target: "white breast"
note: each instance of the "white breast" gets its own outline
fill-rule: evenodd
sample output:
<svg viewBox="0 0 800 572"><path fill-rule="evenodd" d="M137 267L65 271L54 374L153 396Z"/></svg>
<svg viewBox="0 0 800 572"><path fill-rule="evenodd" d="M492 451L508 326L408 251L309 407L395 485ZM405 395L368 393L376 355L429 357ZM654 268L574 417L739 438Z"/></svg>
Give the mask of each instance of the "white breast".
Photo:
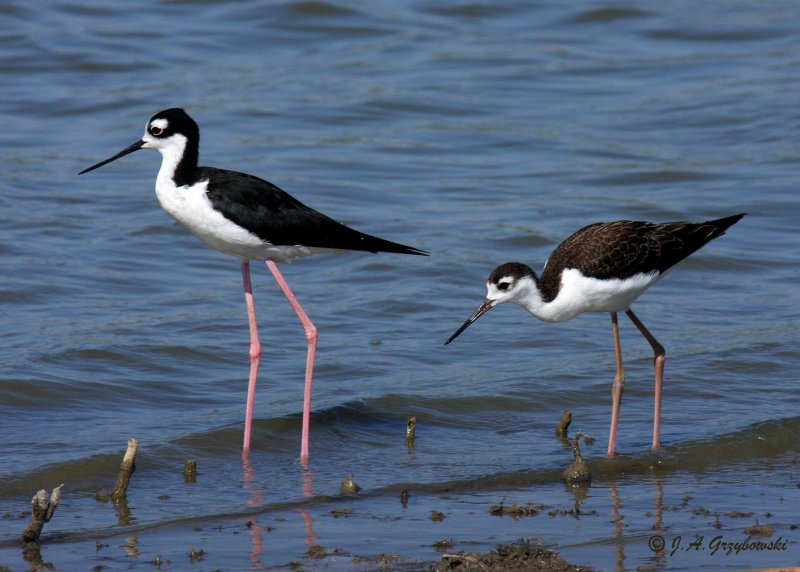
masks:
<svg viewBox="0 0 800 572"><path fill-rule="evenodd" d="M300 245L274 245L232 222L213 207L207 195L208 181L202 181L190 186L177 187L171 177L162 177L160 172L156 185L156 196L163 209L188 230L209 246L223 253L243 259L265 260L271 259L277 262L287 262L294 258L314 254L343 252L338 249L311 247Z"/></svg>
<svg viewBox="0 0 800 572"><path fill-rule="evenodd" d="M553 301L542 305L535 314L540 319L550 322L563 322L585 312L619 312L625 310L646 290L665 275L657 272L637 274L625 279L601 280L584 276L578 269L569 269L562 272L561 287L557 296Z"/></svg>

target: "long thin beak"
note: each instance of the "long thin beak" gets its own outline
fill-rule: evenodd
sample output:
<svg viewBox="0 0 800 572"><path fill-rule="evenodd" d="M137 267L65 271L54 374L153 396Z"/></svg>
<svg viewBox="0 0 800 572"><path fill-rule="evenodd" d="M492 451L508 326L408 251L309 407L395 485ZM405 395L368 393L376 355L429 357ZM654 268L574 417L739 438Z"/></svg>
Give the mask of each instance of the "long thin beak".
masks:
<svg viewBox="0 0 800 572"><path fill-rule="evenodd" d="M134 152L142 148L145 143L145 140L139 140L115 155L88 168L77 174L80 175L96 169L124 156Z"/></svg>
<svg viewBox="0 0 800 572"><path fill-rule="evenodd" d="M481 316L487 312L495 305L495 301L490 300L487 297L477 309L445 343L446 346L457 337L469 326Z"/></svg>

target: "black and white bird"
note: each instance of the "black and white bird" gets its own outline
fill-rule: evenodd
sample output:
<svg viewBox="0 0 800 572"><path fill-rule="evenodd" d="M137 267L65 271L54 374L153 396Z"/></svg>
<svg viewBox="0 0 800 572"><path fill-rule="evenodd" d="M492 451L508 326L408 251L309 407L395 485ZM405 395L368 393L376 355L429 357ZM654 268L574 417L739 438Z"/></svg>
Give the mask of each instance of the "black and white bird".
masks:
<svg viewBox="0 0 800 572"><path fill-rule="evenodd" d="M612 386L612 410L608 456L614 455L621 400L624 383L624 372L620 346L617 313L624 311L651 345L655 355L655 395L653 437L652 448L658 450L660 443L661 397L665 350L632 311L629 306L651 286L660 280L678 263L723 233L745 215L738 214L705 222L678 222L656 223L627 220L589 225L576 232L557 247L546 262L540 278L530 267L518 262L505 263L493 270L488 278L486 299L467 320L444 344L449 344L477 319L498 304L510 302L520 305L541 320L554 323L563 322L585 312L610 312L616 360L616 373Z"/></svg>
<svg viewBox="0 0 800 572"><path fill-rule="evenodd" d="M80 174L86 173L140 149L156 149L162 154L162 163L156 179L156 195L161 206L188 230L210 247L240 259L250 331L250 370L244 431L243 452L249 452L255 391L261 352L250 279L249 263L251 259L264 261L303 324L308 346L305 383L300 460L305 464L309 456L310 403L317 338L317 330L300 305L277 267L276 262L285 262L299 256L348 250L426 255L425 251L358 232L305 205L273 184L249 174L198 165L199 127L183 109L173 108L158 112L147 122L144 137L115 155L84 170Z"/></svg>

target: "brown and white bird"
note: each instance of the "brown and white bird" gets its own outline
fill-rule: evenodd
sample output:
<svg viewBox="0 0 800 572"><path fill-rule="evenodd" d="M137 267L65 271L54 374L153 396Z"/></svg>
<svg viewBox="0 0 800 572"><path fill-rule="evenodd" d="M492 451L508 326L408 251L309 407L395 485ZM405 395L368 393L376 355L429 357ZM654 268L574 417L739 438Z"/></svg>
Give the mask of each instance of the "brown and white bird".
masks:
<svg viewBox="0 0 800 572"><path fill-rule="evenodd" d="M712 240L720 236L743 217L744 213L710 221L653 223L641 221L621 221L591 224L574 233L557 247L546 262L540 278L530 267L518 262L505 263L493 270L487 281L487 297L481 305L444 344L449 344L471 324L493 307L506 302L516 303L541 320L554 323L564 322L586 312L610 312L616 362L616 373L612 386L612 410L608 456L614 456L619 413L624 383L624 371L620 346L617 313L624 311L651 345L654 352L655 381L653 449L659 449L662 383L665 357L665 350L629 307L640 295L666 275L674 266Z"/></svg>

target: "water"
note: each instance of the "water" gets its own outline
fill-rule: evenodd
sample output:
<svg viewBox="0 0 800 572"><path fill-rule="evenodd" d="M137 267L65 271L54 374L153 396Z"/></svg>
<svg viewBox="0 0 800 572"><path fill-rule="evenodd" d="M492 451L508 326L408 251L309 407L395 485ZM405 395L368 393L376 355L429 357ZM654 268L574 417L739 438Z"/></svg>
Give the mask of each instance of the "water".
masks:
<svg viewBox="0 0 800 572"><path fill-rule="evenodd" d="M347 569L357 556L398 553L410 567L439 558L433 541L453 538L453 550L487 550L522 536L539 538L570 560L605 568L732 569L798 562L798 366L798 78L800 47L796 3L561 3L219 2L213 0L119 4L56 1L40 9L21 1L6 2L0 18L0 170L0 255L3 267L0 349L0 564L27 569L18 542L34 491L65 483L61 505L44 532L41 557L61 569L151 569L157 553L175 569L239 569L299 562ZM430 258L360 254L311 257L282 268L320 332L308 469L298 465L305 342L300 324L263 266L254 265L254 290L264 346L252 454L244 466L240 455L248 338L238 262L206 248L162 213L152 193L159 156L143 151L81 178L75 173L137 140L151 114L171 106L184 106L202 126L201 163L250 172L269 179L308 204L360 230L431 251ZM633 306L667 350L661 456L648 453L652 419L652 353L626 318L621 323L627 378L616 461L604 461L614 361L608 316L590 314L557 326L537 322L518 308L496 308L445 349L443 342L482 300L490 269L511 259L539 268L558 242L588 222L619 219L675 220L715 218L740 212L750 215L680 267ZM552 433L564 408L573 411L573 428L596 436L583 452L596 471L592 487L576 494L559 481L572 453ZM126 440L133 435L142 444L126 508L98 502L94 492L112 486ZM756 519L790 542L786 550L710 553L713 536L740 542ZM517 520L488 513L501 500L547 504L544 514ZM339 483L351 473L364 489L358 497L339 497ZM185 485L180 468L187 457L199 461L198 483ZM402 436L408 414L418 418L416 447L407 449ZM341 550L318 562L304 555L311 543ZM667 553L653 553L647 542L656 531L666 539ZM579 517L545 514L580 506ZM188 559L189 547L206 551L202 562ZM707 551L684 549L701 535ZM431 509L446 513L442 523L428 519Z"/></svg>

